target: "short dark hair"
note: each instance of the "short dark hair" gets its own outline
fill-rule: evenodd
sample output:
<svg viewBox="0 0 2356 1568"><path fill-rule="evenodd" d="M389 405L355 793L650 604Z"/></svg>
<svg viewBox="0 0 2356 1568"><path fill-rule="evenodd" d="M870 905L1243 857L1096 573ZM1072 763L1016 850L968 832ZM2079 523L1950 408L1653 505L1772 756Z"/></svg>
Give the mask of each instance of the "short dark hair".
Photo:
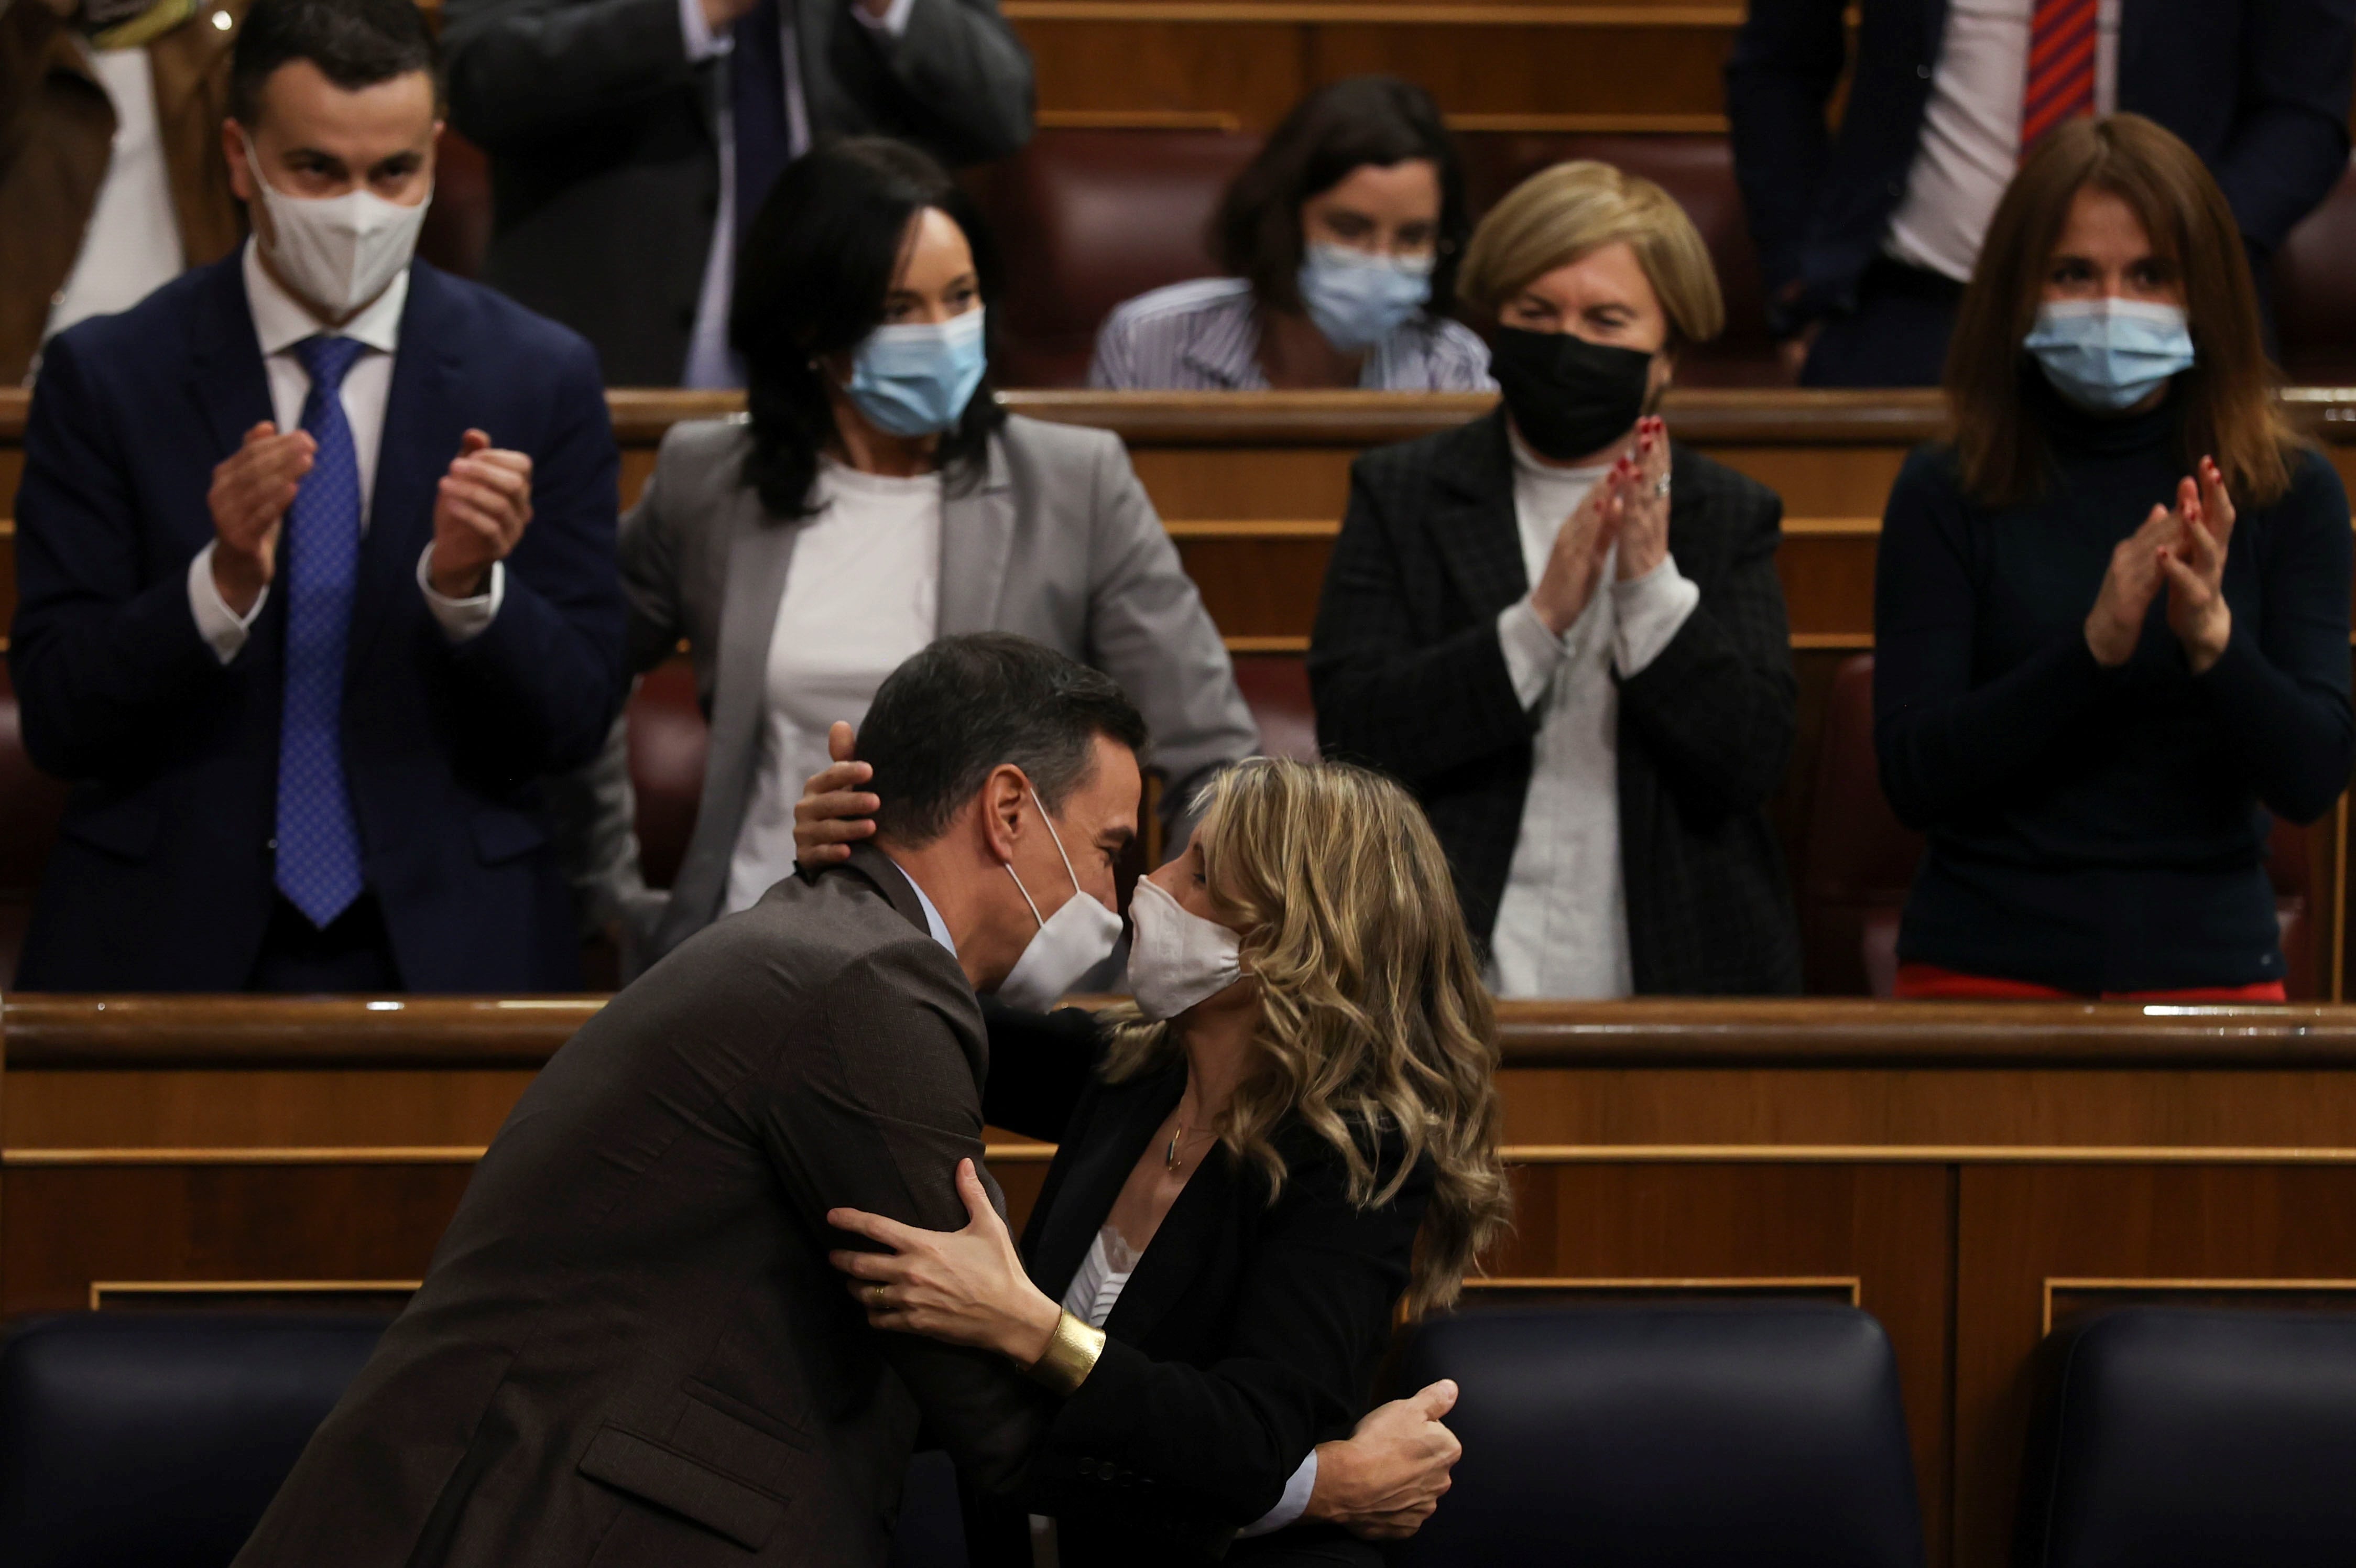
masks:
<svg viewBox="0 0 2356 1568"><path fill-rule="evenodd" d="M1147 744L1146 722L1111 677L1032 639L1010 633L991 632L943 638L902 663L883 683L860 729L857 756L873 767L878 830L905 843L916 846L937 840L996 767L1012 763L1027 776L1044 809L1053 814L1092 773L1094 739L1101 735L1137 752Z"/></svg>
<svg viewBox="0 0 2356 1568"><path fill-rule="evenodd" d="M1301 309L1296 275L1304 252L1300 212L1305 201L1332 188L1362 166L1387 166L1409 160L1427 159L1436 166L1441 196L1437 249L1426 313L1436 318L1453 310L1455 272L1472 227L1461 155L1432 99L1422 88L1393 76L1361 76L1335 81L1301 99L1269 136L1262 149L1228 186L1210 225L1209 248L1225 272L1249 280L1256 299L1287 312Z"/></svg>
<svg viewBox="0 0 2356 1568"><path fill-rule="evenodd" d="M914 146L883 137L855 137L822 144L789 165L777 178L745 233L735 267L729 338L744 363L754 446L744 470L771 518L788 521L809 515L820 451L837 432L819 359L855 348L881 325L911 220L926 209L939 209L959 226L972 250L983 306L996 306L1002 279L995 249L971 199L934 158ZM944 471L965 464L969 477L1004 416L987 374L954 428L944 435L937 456Z"/></svg>
<svg viewBox="0 0 2356 1568"><path fill-rule="evenodd" d="M254 0L241 25L232 50L228 104L230 117L249 127L255 123L265 82L282 67L297 60L308 60L336 86L352 91L422 70L433 79L436 105L443 102L439 49L417 0Z"/></svg>

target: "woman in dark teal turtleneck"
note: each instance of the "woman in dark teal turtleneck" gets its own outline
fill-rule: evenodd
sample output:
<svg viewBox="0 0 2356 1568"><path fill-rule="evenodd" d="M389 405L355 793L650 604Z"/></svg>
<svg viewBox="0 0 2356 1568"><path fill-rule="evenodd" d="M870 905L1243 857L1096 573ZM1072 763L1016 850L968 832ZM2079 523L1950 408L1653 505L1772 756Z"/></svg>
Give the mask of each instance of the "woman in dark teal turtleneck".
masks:
<svg viewBox="0 0 2356 1568"><path fill-rule="evenodd" d="M1955 439L1912 455L1888 501L1877 575L1876 738L1884 789L1901 816L1930 837L1900 934L1900 995L2175 995L2279 1001L2285 967L2265 857L2271 812L2301 822L2322 816L2348 783L2356 740L2350 703L2351 517L2332 467L2290 431L2273 392L2254 286L2232 211L2195 155L2151 121L2118 115L2069 123L2030 150L1997 210L1964 304L1947 371Z"/></svg>

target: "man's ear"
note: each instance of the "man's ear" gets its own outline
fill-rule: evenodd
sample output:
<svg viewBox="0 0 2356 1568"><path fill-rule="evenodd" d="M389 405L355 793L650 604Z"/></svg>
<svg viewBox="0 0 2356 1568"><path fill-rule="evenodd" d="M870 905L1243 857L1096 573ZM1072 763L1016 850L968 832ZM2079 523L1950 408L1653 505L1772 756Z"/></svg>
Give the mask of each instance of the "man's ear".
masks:
<svg viewBox="0 0 2356 1568"><path fill-rule="evenodd" d="M252 188L252 166L247 160L246 146L249 132L235 119L224 117L221 125L221 145L233 192L242 202L257 206L256 194Z"/></svg>
<svg viewBox="0 0 2356 1568"><path fill-rule="evenodd" d="M1030 784L1022 770L1011 764L1001 764L991 771L980 790L980 822L985 843L991 856L1001 864L1011 863L1020 832L1024 805L1030 795Z"/></svg>

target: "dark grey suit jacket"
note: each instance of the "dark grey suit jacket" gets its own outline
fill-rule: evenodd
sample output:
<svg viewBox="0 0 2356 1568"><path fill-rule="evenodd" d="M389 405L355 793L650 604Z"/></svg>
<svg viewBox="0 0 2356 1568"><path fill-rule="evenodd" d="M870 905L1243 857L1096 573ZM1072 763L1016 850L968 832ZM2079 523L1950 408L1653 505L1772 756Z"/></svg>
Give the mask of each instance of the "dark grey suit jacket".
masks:
<svg viewBox="0 0 2356 1568"><path fill-rule="evenodd" d="M1636 992L1646 994L1797 993L1800 983L1798 926L1778 843L1764 808L1780 783L1796 728L1796 687L1776 557L1782 503L1765 486L1674 445L1669 546L1680 572L1700 588L1700 604L1660 655L1637 676L1619 680L1618 792L1629 941ZM1418 793L1448 854L1469 927L1484 944L1491 934L1519 833L1532 764L1535 719L1519 705L1495 629L1498 614L1529 591L1514 509L1512 456L1502 411L1448 432L1367 453L1354 465L1350 504L1324 582L1308 660L1323 748L1390 770Z"/></svg>
<svg viewBox="0 0 2356 1568"><path fill-rule="evenodd" d="M496 215L483 280L584 335L598 350L609 385L671 385L680 381L719 203L720 60L689 61L678 0L448 0L444 9L452 123L492 156ZM784 0L791 8L804 99L812 139L876 133L919 144L953 165L1008 156L1031 135L1033 93L1032 59L991 0L917 0L901 37L883 36L847 15L851 0Z"/></svg>
<svg viewBox="0 0 2356 1568"><path fill-rule="evenodd" d="M1042 1427L1048 1402L996 1357L870 1329L828 1261L827 1209L849 1204L935 1230L966 1223L952 1176L960 1156L980 1157L986 1040L974 995L951 954L929 937L913 887L881 853L862 845L848 866L774 888L755 908L708 929L619 995L551 1060L487 1151L412 1303L306 1449L238 1564L404 1565L882 1563L919 1415L986 1491L1012 1484Z"/></svg>

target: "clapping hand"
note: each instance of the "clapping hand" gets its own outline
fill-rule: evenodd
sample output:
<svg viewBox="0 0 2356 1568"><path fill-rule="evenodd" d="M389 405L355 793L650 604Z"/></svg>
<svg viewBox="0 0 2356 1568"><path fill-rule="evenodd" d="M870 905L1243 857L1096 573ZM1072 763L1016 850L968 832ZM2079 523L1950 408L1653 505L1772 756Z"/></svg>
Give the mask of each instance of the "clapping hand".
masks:
<svg viewBox="0 0 2356 1568"><path fill-rule="evenodd" d="M1590 599L1611 546L1618 537L1626 501L1622 478L1623 472L1633 472L1629 459L1623 456L1601 481L1594 486L1558 531L1539 581L1530 595L1530 605L1548 629L1560 638L1578 619Z"/></svg>
<svg viewBox="0 0 2356 1568"><path fill-rule="evenodd" d="M2152 602L2164 588L2168 594L2168 623L2183 644L2195 674L2203 672L2221 657L2231 633L2231 613L2222 593L2222 575L2236 515L2227 488L2213 458L2202 458L2198 477L2180 480L2174 508L2156 504L2136 532L2116 545L2083 633L2096 662L2109 669L2123 665L2136 653Z"/></svg>
<svg viewBox="0 0 2356 1568"><path fill-rule="evenodd" d="M1616 577L1622 582L1635 581L1655 569L1668 554L1670 449L1664 420L1650 415L1638 422L1635 449L1626 467L1616 471L1623 494L1622 513L1619 528Z"/></svg>
<svg viewBox="0 0 2356 1568"><path fill-rule="evenodd" d="M490 567L512 553L531 519L532 460L524 453L492 447L489 435L477 428L464 433L461 449L438 486L428 578L435 592L448 598L468 598L486 592Z"/></svg>
<svg viewBox="0 0 2356 1568"><path fill-rule="evenodd" d="M247 430L238 451L215 467L207 498L215 530L211 571L216 591L233 614L245 617L273 578L277 545L285 514L316 457L316 443L309 434L299 429L282 434L267 420Z"/></svg>
<svg viewBox="0 0 2356 1568"><path fill-rule="evenodd" d="M2236 515L2228 489L2213 458L2204 457L2200 465L2198 486L2190 477L2180 482L2175 516L2179 525L2176 541L2157 550L2157 564L2167 584L2167 621L2182 644L2194 674L2203 673L2221 658L2231 637L2232 615L2222 593L2222 579Z"/></svg>

